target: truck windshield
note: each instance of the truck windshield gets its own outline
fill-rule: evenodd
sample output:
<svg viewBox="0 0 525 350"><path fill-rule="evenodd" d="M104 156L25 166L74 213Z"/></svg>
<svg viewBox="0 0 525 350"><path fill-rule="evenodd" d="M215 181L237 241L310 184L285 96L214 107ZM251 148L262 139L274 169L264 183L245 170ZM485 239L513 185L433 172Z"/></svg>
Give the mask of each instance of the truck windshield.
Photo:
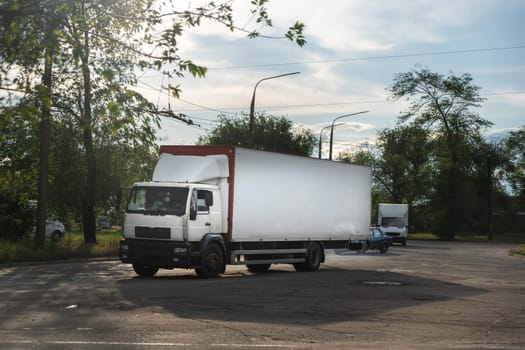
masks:
<svg viewBox="0 0 525 350"><path fill-rule="evenodd" d="M130 194L127 205L126 212L133 213L142 213L146 215L174 215L181 216L185 214L186 210L186 205L189 191L188 188L172 187L151 187L134 187Z"/></svg>
<svg viewBox="0 0 525 350"><path fill-rule="evenodd" d="M381 222L381 226L386 227L396 227L401 228L405 227L404 217L383 217Z"/></svg>

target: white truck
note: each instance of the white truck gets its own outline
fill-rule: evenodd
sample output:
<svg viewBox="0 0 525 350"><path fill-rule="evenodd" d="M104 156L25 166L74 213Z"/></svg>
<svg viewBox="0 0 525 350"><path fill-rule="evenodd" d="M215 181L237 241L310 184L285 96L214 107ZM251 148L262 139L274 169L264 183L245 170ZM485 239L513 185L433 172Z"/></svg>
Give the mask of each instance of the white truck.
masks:
<svg viewBox="0 0 525 350"><path fill-rule="evenodd" d="M394 242L400 243L405 247L407 243L408 225L408 220L409 208L407 204L399 204L379 203L378 208L378 225L383 232L385 234L392 237Z"/></svg>
<svg viewBox="0 0 525 350"><path fill-rule="evenodd" d="M161 154L153 174L153 182L135 183L130 192L123 225L123 237L119 253L122 263L131 263L139 276L152 276L161 268L169 269L178 268L194 269L199 277L213 277L225 271L226 265L246 265L251 272L265 272L273 264L291 264L299 271L316 271L325 258L325 249L338 249L349 248L351 243L368 239L371 210L371 171L369 167L227 146L161 146Z"/></svg>

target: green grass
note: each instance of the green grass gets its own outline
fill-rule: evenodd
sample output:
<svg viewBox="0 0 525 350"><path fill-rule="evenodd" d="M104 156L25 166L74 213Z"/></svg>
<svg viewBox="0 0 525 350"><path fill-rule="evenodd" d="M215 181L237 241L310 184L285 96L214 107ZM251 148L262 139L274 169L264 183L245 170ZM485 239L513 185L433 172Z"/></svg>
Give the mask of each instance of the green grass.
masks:
<svg viewBox="0 0 525 350"><path fill-rule="evenodd" d="M114 257L118 256L119 243L122 237L120 232L105 230L97 231L97 244L84 244L83 233L77 232L67 232L63 238L57 242L46 239L43 247L36 247L34 240L30 238L23 239L16 242L6 241L0 241L0 263L28 262L70 259L81 258L108 257Z"/></svg>
<svg viewBox="0 0 525 350"><path fill-rule="evenodd" d="M489 240L487 235L473 234L457 234L454 239L456 241L479 242L491 242L500 243L521 244L525 244L525 233L511 233L499 234L495 233L497 234L493 234L493 239ZM408 235L409 239L424 240L438 240L442 239L437 235L432 233L413 233Z"/></svg>
<svg viewBox="0 0 525 350"><path fill-rule="evenodd" d="M407 235L409 239L424 240L437 240L441 239L436 235L432 233L412 233Z"/></svg>
<svg viewBox="0 0 525 350"><path fill-rule="evenodd" d="M525 257L525 245L521 245L521 246L511 249L510 252L512 255L516 255Z"/></svg>

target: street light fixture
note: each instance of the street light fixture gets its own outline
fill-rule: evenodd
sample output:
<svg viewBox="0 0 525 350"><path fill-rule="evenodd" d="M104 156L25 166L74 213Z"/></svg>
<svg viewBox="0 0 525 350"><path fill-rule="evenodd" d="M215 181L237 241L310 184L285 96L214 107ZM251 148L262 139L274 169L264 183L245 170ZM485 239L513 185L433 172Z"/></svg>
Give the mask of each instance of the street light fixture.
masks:
<svg viewBox="0 0 525 350"><path fill-rule="evenodd" d="M343 115L336 118L332 121L330 137L329 159L330 160L332 160L333 139L333 130L335 121L342 118L351 116L365 113L369 112L368 109L367 111L363 111L349 114Z"/></svg>
<svg viewBox="0 0 525 350"><path fill-rule="evenodd" d="M322 153L322 134L325 129L331 128L331 125L330 125L323 127L320 132L319 137L318 153L318 158L321 159ZM339 124L335 124L334 127L337 126L344 124L345 123L337 123Z"/></svg>
<svg viewBox="0 0 525 350"><path fill-rule="evenodd" d="M249 132L249 136L248 143L249 147L253 147L253 143L254 121L254 116L255 100L256 90L259 84L263 81L278 78L287 76L292 75L298 74L301 72L290 72L292 73L288 73L274 76L268 77L262 79L257 82L254 88L250 106L250 111Z"/></svg>

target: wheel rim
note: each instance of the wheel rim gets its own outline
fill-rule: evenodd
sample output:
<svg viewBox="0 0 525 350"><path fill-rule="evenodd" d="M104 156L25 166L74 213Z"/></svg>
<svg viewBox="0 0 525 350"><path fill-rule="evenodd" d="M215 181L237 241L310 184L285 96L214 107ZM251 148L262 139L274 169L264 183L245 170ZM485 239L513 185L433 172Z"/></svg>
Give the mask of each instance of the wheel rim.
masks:
<svg viewBox="0 0 525 350"><path fill-rule="evenodd" d="M217 254L218 253L212 253L208 255L206 261L206 267L210 270L214 270L218 268L219 262L219 258Z"/></svg>

